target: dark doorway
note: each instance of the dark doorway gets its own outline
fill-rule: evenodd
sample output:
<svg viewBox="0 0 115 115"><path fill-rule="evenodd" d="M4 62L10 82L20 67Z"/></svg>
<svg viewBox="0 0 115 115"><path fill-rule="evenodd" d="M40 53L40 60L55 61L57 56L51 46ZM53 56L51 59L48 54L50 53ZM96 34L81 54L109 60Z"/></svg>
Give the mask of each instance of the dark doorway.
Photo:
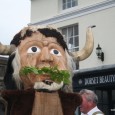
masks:
<svg viewBox="0 0 115 115"><path fill-rule="evenodd" d="M98 106L105 114L106 115L115 115L115 90L110 87L105 88L103 87L101 88L97 88L96 87L95 92L98 96L99 101Z"/></svg>

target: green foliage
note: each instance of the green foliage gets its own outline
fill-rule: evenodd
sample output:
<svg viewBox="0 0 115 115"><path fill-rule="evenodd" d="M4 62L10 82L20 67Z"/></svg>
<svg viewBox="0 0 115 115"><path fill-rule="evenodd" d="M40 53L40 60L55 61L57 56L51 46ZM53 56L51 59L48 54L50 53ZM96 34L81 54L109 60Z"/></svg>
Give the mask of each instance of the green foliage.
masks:
<svg viewBox="0 0 115 115"><path fill-rule="evenodd" d="M52 81L54 81L60 83L62 80L64 83L65 84L69 84L70 82L69 78L70 76L69 72L66 70L58 70L58 68L57 67L53 67L49 68L50 67L44 67L40 69L35 67L29 67L25 66L27 67L22 68L20 72L20 75L27 75L31 73L33 73L37 75L41 75L46 74L50 76Z"/></svg>

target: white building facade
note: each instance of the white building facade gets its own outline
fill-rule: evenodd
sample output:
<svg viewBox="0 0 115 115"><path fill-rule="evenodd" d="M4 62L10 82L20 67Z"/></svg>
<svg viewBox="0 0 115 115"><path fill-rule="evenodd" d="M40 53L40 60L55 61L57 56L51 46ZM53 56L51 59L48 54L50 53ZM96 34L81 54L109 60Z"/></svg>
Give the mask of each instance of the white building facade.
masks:
<svg viewBox="0 0 115 115"><path fill-rule="evenodd" d="M115 88L113 88L114 85L111 86L111 84L115 84L115 50L114 52L115 46L115 0L31 0L31 23L28 25L50 25L50 26L58 28L63 34L70 50L70 51L74 51L82 49L85 43L86 37L86 29L87 27L92 25L96 25L96 28L93 28L94 42L94 49L90 57L83 61L79 62L79 68L74 77L74 83L73 83L75 91L77 91L83 88L86 88L94 90L98 94L100 102L100 108L107 114L115 115L115 112L111 111L115 106ZM100 46L104 54L104 60L102 61L97 57L96 53L96 49L99 43ZM108 95L111 93L111 96Z"/></svg>
<svg viewBox="0 0 115 115"><path fill-rule="evenodd" d="M80 63L80 69L86 68L90 68L100 66L114 64L115 62L115 54L113 48L114 50L115 45L114 44L115 36L114 32L115 34L115 1L113 0L31 0L31 23L29 24L42 25L48 25L53 26L57 28L61 28L61 29L77 25L78 27L79 28L75 27L72 29L79 29L77 30L78 32L79 42L78 44L79 50L82 49L85 43L86 36L86 28L91 25L96 25L96 28L93 29L94 41L94 50L90 57L87 59L81 62ZM96 53L96 48L98 45L99 43L104 53L104 60L103 62L97 58ZM63 10L63 1L77 1L76 6L69 8ZM70 30L71 32L71 27ZM89 63L90 61L90 65Z"/></svg>

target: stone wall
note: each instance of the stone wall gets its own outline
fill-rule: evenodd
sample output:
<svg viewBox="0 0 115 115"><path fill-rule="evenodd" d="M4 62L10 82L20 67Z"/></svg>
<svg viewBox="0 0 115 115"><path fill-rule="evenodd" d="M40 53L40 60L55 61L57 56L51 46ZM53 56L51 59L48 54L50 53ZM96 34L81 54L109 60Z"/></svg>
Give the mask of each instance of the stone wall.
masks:
<svg viewBox="0 0 115 115"><path fill-rule="evenodd" d="M3 80L7 66L6 67L7 63L8 57L0 57L0 90L4 88L4 85Z"/></svg>

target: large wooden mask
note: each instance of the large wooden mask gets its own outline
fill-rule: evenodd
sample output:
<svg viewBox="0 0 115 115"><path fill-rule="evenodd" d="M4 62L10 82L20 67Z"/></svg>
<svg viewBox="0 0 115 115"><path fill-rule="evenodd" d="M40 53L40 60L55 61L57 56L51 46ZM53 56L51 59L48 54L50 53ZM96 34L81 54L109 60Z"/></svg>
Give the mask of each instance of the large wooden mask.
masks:
<svg viewBox="0 0 115 115"><path fill-rule="evenodd" d="M14 58L12 61L12 65L14 70L13 73L13 77L15 80L18 88L20 89L22 84L25 90L26 89L33 88L37 90L54 91L58 90L64 87L65 86L71 87L72 90L71 84L72 74L73 59L80 61L85 59L89 57L92 51L94 46L93 37L91 29L91 28L95 26L92 26L87 29L86 37L87 37L85 46L82 50L78 52L74 52L74 53L70 55L68 51L67 45L64 40L62 34L58 31L56 29L47 27L43 28L41 28L37 26L28 26L30 27L26 27L19 32L19 33L15 35L14 39L11 41L11 45L10 46L1 44L0 47L1 47L0 54L9 54L13 55L15 54ZM53 79L52 80L50 75L46 73L38 74L37 74L30 72L31 73L25 75L21 74L20 75L20 71L25 67L34 67L41 70L41 69L45 67L50 68L55 68L56 66L56 71L63 71L63 70L67 71L70 75L70 84L65 84L64 79L66 78L61 79L60 82L55 82L57 81Z"/></svg>

